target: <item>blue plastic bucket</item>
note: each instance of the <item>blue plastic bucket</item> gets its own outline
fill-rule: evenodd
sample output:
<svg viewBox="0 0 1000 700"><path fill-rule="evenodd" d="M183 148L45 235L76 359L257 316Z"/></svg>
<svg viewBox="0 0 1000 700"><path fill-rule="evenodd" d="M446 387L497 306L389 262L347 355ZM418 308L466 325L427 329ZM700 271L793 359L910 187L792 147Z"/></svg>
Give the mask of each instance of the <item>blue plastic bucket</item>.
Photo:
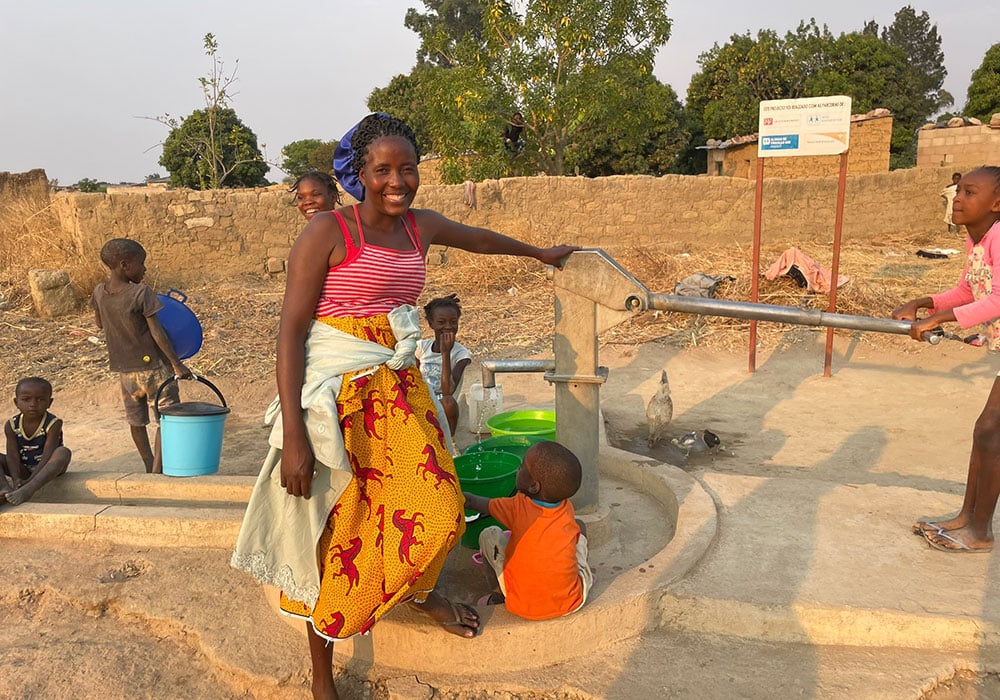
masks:
<svg viewBox="0 0 1000 700"><path fill-rule="evenodd" d="M515 455L504 452L482 452L471 454L464 454L456 457L454 461L461 488L473 494L489 498L508 497L515 491L516 475L522 460ZM481 515L474 511L466 510L466 530L461 539L461 545L471 549L479 549L479 534L488 526L501 524L489 515Z"/></svg>
<svg viewBox="0 0 1000 700"><path fill-rule="evenodd" d="M196 380L213 389L223 405L200 402L183 402L162 408L158 406L161 391L171 382L178 381L175 376L159 386L153 408L160 421L162 464L164 475L181 477L205 475L217 473L219 469L226 416L230 411L220 391L208 380L195 376Z"/></svg>
<svg viewBox="0 0 1000 700"><path fill-rule="evenodd" d="M203 339L203 334L201 325L194 313L185 304L187 297L177 289L171 289L165 294L156 294L163 306L156 316L169 339L178 358L182 360L192 357L200 350Z"/></svg>

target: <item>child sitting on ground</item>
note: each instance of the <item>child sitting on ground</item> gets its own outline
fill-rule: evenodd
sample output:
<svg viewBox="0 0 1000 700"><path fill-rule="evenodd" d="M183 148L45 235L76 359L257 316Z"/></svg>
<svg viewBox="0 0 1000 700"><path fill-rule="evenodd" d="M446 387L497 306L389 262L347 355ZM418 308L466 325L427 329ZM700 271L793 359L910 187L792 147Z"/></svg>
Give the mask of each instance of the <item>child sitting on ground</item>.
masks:
<svg viewBox="0 0 1000 700"><path fill-rule="evenodd" d="M557 442L544 441L534 445L527 450L516 476L517 494L508 498L489 499L465 492L466 508L489 514L509 528L509 533L496 526L488 527L481 533L479 541L482 558L489 566L483 568L495 591L479 600L480 605L505 603L509 611L525 619L542 620L564 616L579 609L585 603L594 578L587 561L588 551L585 525L577 519L569 499L580 488L582 473L580 462L572 452Z"/></svg>
<svg viewBox="0 0 1000 700"><path fill-rule="evenodd" d="M0 454L0 504L6 502L12 505L19 505L27 501L45 484L64 473L67 469L71 458L71 451L63 446L62 421L47 411L52 403L52 387L49 381L39 377L29 377L18 380L15 389L14 404L20 412L5 423L6 454Z"/></svg>
<svg viewBox="0 0 1000 700"><path fill-rule="evenodd" d="M156 315L163 305L151 289L141 282L145 274L146 250L134 240L118 238L106 242L99 256L110 272L109 280L96 286L90 302L95 312L97 326L104 330L111 371L119 373L120 387L133 441L141 456L147 473L162 473L159 427L155 436L155 451L151 448L147 428L149 421L149 402L154 400L159 386L173 376L184 379L192 378L192 373L178 358ZM170 383L161 395L160 408L179 403L177 383Z"/></svg>

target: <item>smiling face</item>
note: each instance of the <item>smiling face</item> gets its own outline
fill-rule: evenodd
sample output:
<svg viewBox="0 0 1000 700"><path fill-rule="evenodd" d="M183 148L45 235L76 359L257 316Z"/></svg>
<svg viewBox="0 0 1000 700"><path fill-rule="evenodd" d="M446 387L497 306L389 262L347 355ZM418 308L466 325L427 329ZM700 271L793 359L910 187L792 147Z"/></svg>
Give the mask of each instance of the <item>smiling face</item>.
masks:
<svg viewBox="0 0 1000 700"><path fill-rule="evenodd" d="M15 393L14 403L20 413L33 422L41 419L52 404L51 390L46 386L37 382L31 381L22 383Z"/></svg>
<svg viewBox="0 0 1000 700"><path fill-rule="evenodd" d="M327 185L313 178L306 177L301 180L296 189L296 207L307 220L311 220L316 213L323 211L331 211L336 205L336 197Z"/></svg>
<svg viewBox="0 0 1000 700"><path fill-rule="evenodd" d="M457 335L459 324L459 312L454 306L438 306L433 311L429 319L429 325L431 329L436 334L442 331L449 331Z"/></svg>
<svg viewBox="0 0 1000 700"><path fill-rule="evenodd" d="M390 216L400 216L408 210L419 187L419 177L417 156L413 146L407 139L399 136L383 136L372 142L368 148L364 167L359 174L360 181L365 188L364 204L373 206L380 212Z"/></svg>
<svg viewBox="0 0 1000 700"><path fill-rule="evenodd" d="M972 236L981 238L1000 216L1000 184L988 170L979 169L964 175L959 184L953 204L953 220L955 224L966 226Z"/></svg>

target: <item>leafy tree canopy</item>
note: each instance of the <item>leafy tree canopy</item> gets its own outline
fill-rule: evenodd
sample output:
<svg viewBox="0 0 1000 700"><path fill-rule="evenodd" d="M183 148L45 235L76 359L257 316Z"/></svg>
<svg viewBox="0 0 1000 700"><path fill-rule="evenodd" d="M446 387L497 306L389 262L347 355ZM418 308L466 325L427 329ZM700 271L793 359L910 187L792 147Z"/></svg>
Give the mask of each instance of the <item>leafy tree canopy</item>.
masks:
<svg viewBox="0 0 1000 700"><path fill-rule="evenodd" d="M170 171L170 184L176 187L186 187L194 189L213 189L221 187L253 187L267 184L265 176L269 166L263 160L254 132L243 123L232 108L221 108L196 110L172 130L163 144L163 151L158 163Z"/></svg>
<svg viewBox="0 0 1000 700"><path fill-rule="evenodd" d="M254 132L241 121L230 104L238 65L227 75L222 61L217 54L218 44L213 34L209 33L203 39L205 54L211 58L212 67L208 76L198 78L205 100L205 109L196 110L181 122L168 115L154 118L172 129L163 144L163 152L158 163L170 171L170 185L197 189L213 189L223 187L251 187L268 184L264 176L270 167L265 161Z"/></svg>
<svg viewBox="0 0 1000 700"><path fill-rule="evenodd" d="M492 2L488 0L423 0L426 13L420 13L414 8L408 8L404 22L405 26L421 36L421 44L417 53L418 65L430 64L434 66L447 68L459 65L456 44L467 39L477 43L481 41L483 26L483 15Z"/></svg>
<svg viewBox="0 0 1000 700"><path fill-rule="evenodd" d="M1000 112L1000 42L988 49L979 68L973 72L970 85L968 89L966 105L964 111L965 115L975 117L987 123L993 114Z"/></svg>
<svg viewBox="0 0 1000 700"><path fill-rule="evenodd" d="M80 192L91 193L103 193L107 191L107 186L91 178L83 178L77 182L75 186Z"/></svg>
<svg viewBox="0 0 1000 700"><path fill-rule="evenodd" d="M558 175L568 171L598 173L639 166L644 173L664 170L673 148L673 139L659 135L680 120L676 96L650 75L656 50L668 40L670 28L666 0L554 0L425 2L427 23L417 25L415 13L408 15L409 25L421 34L423 55L443 57L434 67L419 67L408 76L398 76L388 88L373 93L368 106L409 118L419 109L427 118L415 127L444 159L442 171L448 181L540 172ZM525 147L517 154L505 149L502 135L517 113L523 114ZM465 7L467 18L482 11L481 32L441 20L447 8ZM643 93L654 101L650 104L638 104Z"/></svg>
<svg viewBox="0 0 1000 700"><path fill-rule="evenodd" d="M860 31L835 36L824 26L820 27L812 19L782 37L770 30L731 36L729 43L714 46L699 57L700 72L691 79L686 105L693 143L708 138L724 138L756 131L759 101L839 94L852 95L854 112L864 112L877 107L887 107L894 115L891 151L894 167L911 164L915 156L915 131L922 123L952 102L951 96L941 88L945 75L938 31L925 11L918 14L908 5L898 11L892 24L880 31L876 22L867 22Z"/></svg>
<svg viewBox="0 0 1000 700"><path fill-rule="evenodd" d="M288 174L287 181L292 182L310 170L316 170L332 174L332 166L333 154L339 141L322 141L318 139L304 139L289 143L282 148L281 153L283 160L280 168Z"/></svg>

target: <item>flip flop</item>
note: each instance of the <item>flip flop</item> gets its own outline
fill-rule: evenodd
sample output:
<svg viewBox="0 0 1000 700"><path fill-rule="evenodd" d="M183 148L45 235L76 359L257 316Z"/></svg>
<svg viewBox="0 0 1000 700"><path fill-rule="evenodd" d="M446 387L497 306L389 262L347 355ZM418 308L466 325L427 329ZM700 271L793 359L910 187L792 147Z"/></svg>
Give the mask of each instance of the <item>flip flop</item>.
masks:
<svg viewBox="0 0 1000 700"><path fill-rule="evenodd" d="M930 521L925 521L919 520L911 526L911 530L914 535L923 536L925 532L938 532L943 530L938 524Z"/></svg>
<svg viewBox="0 0 1000 700"><path fill-rule="evenodd" d="M935 532L925 531L923 537L930 547L940 551L951 553L988 553L992 550L992 546L987 548L974 548L952 536L946 531L940 529ZM950 542L953 546L934 541L932 537L941 538Z"/></svg>
<svg viewBox="0 0 1000 700"><path fill-rule="evenodd" d="M492 592L492 593L485 595L478 599L476 604L481 607L483 606L500 605L505 603L505 597L502 593Z"/></svg>

